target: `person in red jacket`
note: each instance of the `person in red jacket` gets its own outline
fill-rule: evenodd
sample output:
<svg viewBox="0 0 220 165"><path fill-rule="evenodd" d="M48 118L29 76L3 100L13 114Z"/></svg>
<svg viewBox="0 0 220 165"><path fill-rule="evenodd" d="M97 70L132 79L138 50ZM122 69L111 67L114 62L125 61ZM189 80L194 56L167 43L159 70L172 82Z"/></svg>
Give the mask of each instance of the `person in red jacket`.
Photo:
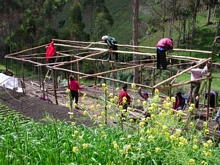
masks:
<svg viewBox="0 0 220 165"><path fill-rule="evenodd" d="M53 41L49 44L50 45L46 47L46 62L53 63L55 60L55 58L51 58L51 57L56 55L56 51L54 45L54 41Z"/></svg>
<svg viewBox="0 0 220 165"><path fill-rule="evenodd" d="M156 46L157 50L156 52L157 54L157 69L160 69L161 64L163 66L161 67L165 70L167 67L167 63L168 65L166 58L166 51L171 50L169 49L173 49L173 42L172 38L163 38L160 40L159 41Z"/></svg>
<svg viewBox="0 0 220 165"><path fill-rule="evenodd" d="M131 99L127 92L127 84L124 84L123 87L124 88L120 91L119 96L119 105L122 105L124 107L122 108L127 110L128 105L130 105Z"/></svg>
<svg viewBox="0 0 220 165"><path fill-rule="evenodd" d="M70 75L69 78L69 87L71 94L72 100L76 99L75 100L76 105L79 105L78 104L78 99L79 95L78 90L80 89L84 89L84 86L80 86L79 84L75 79L73 75ZM77 106L75 107L78 108Z"/></svg>

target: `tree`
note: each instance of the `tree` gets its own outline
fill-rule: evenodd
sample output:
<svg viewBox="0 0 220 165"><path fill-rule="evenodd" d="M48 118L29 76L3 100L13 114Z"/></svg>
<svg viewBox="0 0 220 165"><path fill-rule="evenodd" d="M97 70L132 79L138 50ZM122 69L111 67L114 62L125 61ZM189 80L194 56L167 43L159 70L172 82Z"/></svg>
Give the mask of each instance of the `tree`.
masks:
<svg viewBox="0 0 220 165"><path fill-rule="evenodd" d="M88 40L88 33L87 35L84 31L85 25L82 20L82 11L80 3L76 0L73 5L70 9L70 14L69 18L70 20L69 24L66 29L65 32L64 37L69 39L78 40Z"/></svg>

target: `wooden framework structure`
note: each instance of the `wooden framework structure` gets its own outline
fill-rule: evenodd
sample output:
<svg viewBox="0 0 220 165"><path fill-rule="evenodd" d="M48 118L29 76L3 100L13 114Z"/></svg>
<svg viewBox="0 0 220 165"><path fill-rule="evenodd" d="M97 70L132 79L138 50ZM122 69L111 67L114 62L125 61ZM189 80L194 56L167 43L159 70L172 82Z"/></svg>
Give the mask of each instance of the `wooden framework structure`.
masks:
<svg viewBox="0 0 220 165"><path fill-rule="evenodd" d="M170 59L171 63L168 67L168 69L170 76L161 82L155 84L155 75L157 70L156 67L156 48L154 47L123 45L119 44L117 45L119 50L115 51L107 49L106 43L100 42L88 42L53 39L55 47L57 51L57 55L52 58L57 58L57 61L53 63L46 63L45 56L45 45L43 45L4 56L6 59L17 60L22 68L22 79L25 83L24 74L24 64L29 63L37 70L40 88L45 92L45 79L51 71L53 77L54 94L57 105L56 90L58 85L57 80L57 72L64 71L67 75L72 74L76 74L78 79L94 78L94 85L100 79L111 82L113 87L113 94L115 83L121 83L132 84L132 82L125 82L116 78L116 73L127 70L132 70L135 68L139 68L140 78L140 83L136 83L136 85L147 89L153 92L156 88L162 91L168 91L168 94L171 95L171 89L190 84L190 81L175 84L175 79L179 76L190 71L193 68L212 60L214 45L211 51L194 50L184 49L174 49L173 55L167 55L167 58ZM120 59L126 59L119 62L102 59L104 55L113 52L118 52ZM88 61L93 64L94 68L91 68L92 74L82 72L80 62ZM143 75L146 75L147 70L151 70L152 85L143 84ZM210 70L209 75L205 78L200 79L203 81L208 81L208 91L210 91L212 76L212 70ZM132 57L134 54L139 56L139 65L135 64L133 60L126 60L128 56ZM189 57L183 56L187 53L194 54L204 54L204 58ZM105 70L105 66L101 72L98 67L99 64L108 65L108 70ZM188 65L193 61L198 61L198 64L192 67ZM180 68L178 72L174 72L174 67ZM48 70L45 77L45 67ZM209 112L209 105L207 115L207 119ZM160 73L164 71L161 69ZM6 63L6 69L7 67L7 61Z"/></svg>

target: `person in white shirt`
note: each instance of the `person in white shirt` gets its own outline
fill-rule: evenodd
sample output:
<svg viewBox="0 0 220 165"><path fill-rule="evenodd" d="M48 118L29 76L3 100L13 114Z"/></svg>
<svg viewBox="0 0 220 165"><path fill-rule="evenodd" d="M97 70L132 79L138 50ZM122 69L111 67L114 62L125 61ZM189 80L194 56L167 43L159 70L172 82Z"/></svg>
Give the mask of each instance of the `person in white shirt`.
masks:
<svg viewBox="0 0 220 165"><path fill-rule="evenodd" d="M199 96L199 91L201 83L202 82L198 79L201 79L204 74L207 73L208 69L209 65L210 67L210 62L208 62L205 66L204 68L199 68L201 67L191 69L191 88L189 98L190 103L194 103L196 106L196 108L198 108L198 104L197 104ZM195 62L195 61L191 63L191 66L194 66L199 63Z"/></svg>

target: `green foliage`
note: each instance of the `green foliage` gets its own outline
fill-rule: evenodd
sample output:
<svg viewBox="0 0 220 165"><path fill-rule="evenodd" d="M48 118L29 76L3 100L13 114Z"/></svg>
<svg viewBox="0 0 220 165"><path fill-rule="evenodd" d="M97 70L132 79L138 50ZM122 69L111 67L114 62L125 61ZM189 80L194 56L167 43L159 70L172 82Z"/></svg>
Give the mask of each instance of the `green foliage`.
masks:
<svg viewBox="0 0 220 165"><path fill-rule="evenodd" d="M19 114L5 106L0 104L0 158L0 164L67 164L126 164L130 165L134 164L138 165L159 164L168 164L172 165L179 164L185 165L194 164L216 164L219 160L219 154L220 150L215 143L213 137L209 138L205 135L209 134L208 123L204 122L200 131L196 129L196 121L185 120L181 119L183 111L174 112L171 107L173 98L162 100L158 97L159 91L155 91L155 95L152 99L150 107L145 101L142 106L148 106L147 111L151 113L151 116L141 120L136 121L129 119L125 113L125 119L130 126L125 127L128 129L121 129L121 127L105 126L102 119L110 110L116 102L115 96L108 93L108 87L103 85L104 92L107 97L101 102L108 108L104 110L103 104L91 105L88 108L84 107L86 109L83 114L88 115L93 112L95 107L100 109L101 115L90 115L101 121L99 126L87 127L80 125L77 126L74 120L74 116L71 112L70 116L73 121L71 123L59 121L48 115L43 120L44 124L25 119ZM193 115L194 107L192 104L186 112L188 119ZM120 118L118 111L114 111L114 116ZM7 111L6 114L1 112ZM133 86L135 91L135 84ZM131 106L129 109L132 110Z"/></svg>

